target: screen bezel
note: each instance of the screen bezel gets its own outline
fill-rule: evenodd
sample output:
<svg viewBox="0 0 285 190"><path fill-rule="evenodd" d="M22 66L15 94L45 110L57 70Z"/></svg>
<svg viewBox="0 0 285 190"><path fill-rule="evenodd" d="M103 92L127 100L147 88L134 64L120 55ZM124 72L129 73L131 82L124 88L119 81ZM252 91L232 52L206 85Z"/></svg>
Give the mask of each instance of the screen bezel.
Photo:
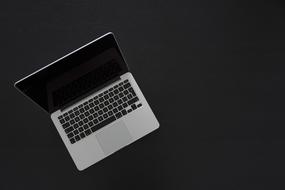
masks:
<svg viewBox="0 0 285 190"><path fill-rule="evenodd" d="M57 110L52 110L50 111L46 109L36 102L31 98L27 95L26 95L24 91L27 87L27 85L30 81L37 80L37 77L40 77L40 74L44 72L47 69L51 67L55 67L59 64L63 64L67 59L71 59L75 57L78 53L82 53L84 51L88 52L89 51L93 49L91 48L100 48L102 51L107 50L111 48L116 48L122 59L122 70L118 75L120 76L128 72L129 68L118 44L114 34L111 32L109 32L96 39L88 43L69 53L62 57L43 67L23 78L14 83L14 87L20 91L20 92L46 112L51 114ZM94 55L95 56L98 54Z"/></svg>

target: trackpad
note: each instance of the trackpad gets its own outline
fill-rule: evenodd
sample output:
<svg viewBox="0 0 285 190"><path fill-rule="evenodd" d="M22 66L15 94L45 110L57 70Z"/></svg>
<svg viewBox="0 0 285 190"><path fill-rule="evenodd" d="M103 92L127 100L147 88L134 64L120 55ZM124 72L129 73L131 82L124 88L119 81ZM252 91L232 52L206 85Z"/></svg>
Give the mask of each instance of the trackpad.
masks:
<svg viewBox="0 0 285 190"><path fill-rule="evenodd" d="M98 133L96 135L98 141L103 151L106 155L108 155L123 147L132 142L132 138L126 126L123 121L119 121L111 126L106 127Z"/></svg>

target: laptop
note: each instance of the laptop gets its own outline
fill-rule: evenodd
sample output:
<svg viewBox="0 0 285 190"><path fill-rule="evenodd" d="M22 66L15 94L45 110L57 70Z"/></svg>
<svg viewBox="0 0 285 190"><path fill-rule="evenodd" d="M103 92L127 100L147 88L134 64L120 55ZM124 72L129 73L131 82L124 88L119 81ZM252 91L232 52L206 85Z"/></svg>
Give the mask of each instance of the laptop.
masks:
<svg viewBox="0 0 285 190"><path fill-rule="evenodd" d="M55 126L78 170L83 170L101 160L158 128L159 124L149 105L129 69L124 59L117 42L113 33L109 32L64 56L18 81L14 85L17 89L47 112L49 113Z"/></svg>

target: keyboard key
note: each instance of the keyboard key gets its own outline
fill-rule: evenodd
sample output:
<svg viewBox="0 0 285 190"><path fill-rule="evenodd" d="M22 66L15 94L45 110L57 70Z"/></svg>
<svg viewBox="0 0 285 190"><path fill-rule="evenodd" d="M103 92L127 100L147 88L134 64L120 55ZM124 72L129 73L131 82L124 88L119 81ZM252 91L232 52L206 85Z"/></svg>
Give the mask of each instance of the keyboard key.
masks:
<svg viewBox="0 0 285 190"><path fill-rule="evenodd" d="M119 99L117 102L119 105L123 103L122 99Z"/></svg>
<svg viewBox="0 0 285 190"><path fill-rule="evenodd" d="M99 121L102 121L103 119L102 115L101 117L100 115L98 118Z"/></svg>
<svg viewBox="0 0 285 190"><path fill-rule="evenodd" d="M127 113L127 111L125 109L121 111L122 115L126 115Z"/></svg>
<svg viewBox="0 0 285 190"><path fill-rule="evenodd" d="M130 83L126 83L124 86L125 89L129 88L131 86Z"/></svg>
<svg viewBox="0 0 285 190"><path fill-rule="evenodd" d="M75 136L76 141L79 141L80 140L80 136L78 135Z"/></svg>
<svg viewBox="0 0 285 190"><path fill-rule="evenodd" d="M127 112L129 113L133 110L131 109L127 110Z"/></svg>
<svg viewBox="0 0 285 190"><path fill-rule="evenodd" d="M125 95L127 95L129 93L126 89L123 93Z"/></svg>
<svg viewBox="0 0 285 190"><path fill-rule="evenodd" d="M87 124L83 125L83 127L85 130L89 128Z"/></svg>
<svg viewBox="0 0 285 190"><path fill-rule="evenodd" d="M77 122L80 120L79 117L75 117L74 120Z"/></svg>
<svg viewBox="0 0 285 190"><path fill-rule="evenodd" d="M99 102L103 102L104 100L104 98L102 96L100 99L99 97Z"/></svg>
<svg viewBox="0 0 285 190"><path fill-rule="evenodd" d="M74 118L75 116L75 114L73 113L69 115L71 116L69 117Z"/></svg>
<svg viewBox="0 0 285 190"><path fill-rule="evenodd" d="M87 123L88 121L87 117L86 119L85 117L83 120L84 123Z"/></svg>
<svg viewBox="0 0 285 190"><path fill-rule="evenodd" d="M91 121L89 122L88 123L89 128L90 127L93 126L93 122Z"/></svg>
<svg viewBox="0 0 285 190"><path fill-rule="evenodd" d="M115 95L114 98L114 100L118 100L119 99L118 95Z"/></svg>
<svg viewBox="0 0 285 190"><path fill-rule="evenodd" d="M82 114L79 115L80 119L83 119L85 116Z"/></svg>
<svg viewBox="0 0 285 190"><path fill-rule="evenodd" d="M92 127L91 128L92 132L95 132L96 131L96 127L94 126Z"/></svg>
<svg viewBox="0 0 285 190"><path fill-rule="evenodd" d="M113 103L114 101L113 97L112 99L111 97L109 100L110 103Z"/></svg>
<svg viewBox="0 0 285 190"><path fill-rule="evenodd" d="M122 86L123 84L123 82L121 82L120 81L119 86Z"/></svg>
<svg viewBox="0 0 285 190"><path fill-rule="evenodd" d="M114 88L118 88L118 85L115 85Z"/></svg>
<svg viewBox="0 0 285 190"><path fill-rule="evenodd" d="M62 115L58 117L59 120L63 118L63 115Z"/></svg>
<svg viewBox="0 0 285 190"><path fill-rule="evenodd" d="M110 117L103 121L97 125L96 126L97 130L107 125L116 120L116 118L117 117L114 116Z"/></svg>
<svg viewBox="0 0 285 190"><path fill-rule="evenodd" d="M98 117L98 113L96 111L93 115L94 118Z"/></svg>
<svg viewBox="0 0 285 190"><path fill-rule="evenodd" d="M134 98L128 101L128 105L131 105L139 100L137 97L134 97Z"/></svg>
<svg viewBox="0 0 285 190"><path fill-rule="evenodd" d="M67 128L66 127L65 131L67 134L73 131L73 127L72 126Z"/></svg>
<svg viewBox="0 0 285 190"><path fill-rule="evenodd" d="M97 124L99 122L98 119L94 119L93 122L95 124Z"/></svg>
<svg viewBox="0 0 285 190"><path fill-rule="evenodd" d="M110 110L114 107L111 105L112 104L108 105L108 109Z"/></svg>
<svg viewBox="0 0 285 190"><path fill-rule="evenodd" d="M109 103L107 99L104 103L104 106L108 106Z"/></svg>
<svg viewBox="0 0 285 190"><path fill-rule="evenodd" d="M71 126L72 125L76 122L72 119L70 121Z"/></svg>
<svg viewBox="0 0 285 190"><path fill-rule="evenodd" d="M103 93L101 93L97 96L102 97L103 95Z"/></svg>
<svg viewBox="0 0 285 190"><path fill-rule="evenodd" d="M123 116L122 115L120 112L116 113L115 115L117 119Z"/></svg>
<svg viewBox="0 0 285 190"><path fill-rule="evenodd" d="M140 102L137 106L137 107L141 107L142 105Z"/></svg>
<svg viewBox="0 0 285 190"><path fill-rule="evenodd" d="M74 111L72 110L68 111L68 113L70 114ZM66 114L66 113L65 112L65 114ZM64 116L65 116L65 115L64 114Z"/></svg>
<svg viewBox="0 0 285 190"><path fill-rule="evenodd" d="M136 96L135 92L134 92L133 88L129 88L129 92L134 96Z"/></svg>
<svg viewBox="0 0 285 190"><path fill-rule="evenodd" d="M119 93L118 89L115 89L114 92L114 94L118 94Z"/></svg>
<svg viewBox="0 0 285 190"><path fill-rule="evenodd" d="M85 137L85 133L83 132L79 134L81 138L84 138Z"/></svg>
<svg viewBox="0 0 285 190"><path fill-rule="evenodd" d="M132 104L131 106L134 111L137 107L136 104Z"/></svg>
<svg viewBox="0 0 285 190"><path fill-rule="evenodd" d="M109 104L108 100L107 99L104 103L105 106L108 106Z"/></svg>
<svg viewBox="0 0 285 190"><path fill-rule="evenodd" d="M99 107L97 105L94 109L96 110L94 111L98 111L99 109Z"/></svg>
<svg viewBox="0 0 285 190"><path fill-rule="evenodd" d="M115 113L119 112L118 111L117 107L116 109L115 107L112 111Z"/></svg>
<svg viewBox="0 0 285 190"><path fill-rule="evenodd" d="M116 103L115 101L112 105L113 107L117 107L118 105L117 101Z"/></svg>
<svg viewBox="0 0 285 190"><path fill-rule="evenodd" d="M78 130L74 130L73 132L75 135L79 134L79 131Z"/></svg>
<svg viewBox="0 0 285 190"><path fill-rule="evenodd" d="M114 112L110 111L108 113L109 116L113 115L113 113Z"/></svg>
<svg viewBox="0 0 285 190"><path fill-rule="evenodd" d="M123 87L119 87L119 91L122 92L124 90Z"/></svg>
<svg viewBox="0 0 285 190"><path fill-rule="evenodd" d="M70 119L69 115L68 117L67 115L65 118L65 121L69 121Z"/></svg>
<svg viewBox="0 0 285 190"><path fill-rule="evenodd" d="M103 110L105 113L108 111L107 107L104 107Z"/></svg>
<svg viewBox="0 0 285 190"><path fill-rule="evenodd" d="M120 105L117 107L119 111L120 111L124 108Z"/></svg>
<svg viewBox="0 0 285 190"><path fill-rule="evenodd" d="M74 138L71 138L70 140L71 144L74 144L76 142Z"/></svg>
<svg viewBox="0 0 285 190"><path fill-rule="evenodd" d="M94 109L90 109L89 112L92 114L95 112Z"/></svg>
<svg viewBox="0 0 285 190"><path fill-rule="evenodd" d="M127 97L128 99L132 99L133 95L132 97L132 94L128 94Z"/></svg>
<svg viewBox="0 0 285 190"><path fill-rule="evenodd" d="M127 103L123 103L122 105L124 108L128 107L128 104Z"/></svg>
<svg viewBox="0 0 285 190"><path fill-rule="evenodd" d="M122 98L123 102L127 102L128 98L126 97L124 97Z"/></svg>
<svg viewBox="0 0 285 190"><path fill-rule="evenodd" d="M90 135L91 134L91 130L89 129L88 128L85 132L86 136Z"/></svg>
<svg viewBox="0 0 285 190"><path fill-rule="evenodd" d="M72 138L74 136L73 132L71 132L67 134L68 138Z"/></svg>
<svg viewBox="0 0 285 190"><path fill-rule="evenodd" d="M122 93L123 92L119 93L119 97L121 98L125 95Z"/></svg>
<svg viewBox="0 0 285 190"><path fill-rule="evenodd" d="M91 114L88 118L89 120L93 120L93 116Z"/></svg>
<svg viewBox="0 0 285 190"><path fill-rule="evenodd" d="M98 99L97 101L96 99L94 102L95 105L98 105L99 103Z"/></svg>
<svg viewBox="0 0 285 190"><path fill-rule="evenodd" d="M83 114L86 116L86 117L90 115L90 113L88 111Z"/></svg>
<svg viewBox="0 0 285 190"><path fill-rule="evenodd" d="M101 110L104 106L104 104L102 102L100 105L99 103L99 108L101 108Z"/></svg>
<svg viewBox="0 0 285 190"><path fill-rule="evenodd" d="M65 122L65 120L63 119L61 119L59 120L61 124L64 124Z"/></svg>
<svg viewBox="0 0 285 190"><path fill-rule="evenodd" d="M103 116L105 120L108 116L108 115L106 112Z"/></svg>
<svg viewBox="0 0 285 190"><path fill-rule="evenodd" d="M109 94L110 97L114 96L114 94L115 93L111 92Z"/></svg>
<svg viewBox="0 0 285 190"><path fill-rule="evenodd" d="M99 110L98 114L101 115L103 114L103 111L101 110Z"/></svg>
<svg viewBox="0 0 285 190"><path fill-rule="evenodd" d="M87 104L84 108L86 111L90 109L90 108Z"/></svg>
<svg viewBox="0 0 285 190"><path fill-rule="evenodd" d="M78 130L80 132L82 132L84 130L83 127L79 127Z"/></svg>
<svg viewBox="0 0 285 190"><path fill-rule="evenodd" d="M78 110L82 113L83 113L86 111L82 108Z"/></svg>
<svg viewBox="0 0 285 190"><path fill-rule="evenodd" d="M104 96L105 101L106 100L110 97L106 94L105 96ZM107 92L107 91L106 90L106 92Z"/></svg>
<svg viewBox="0 0 285 190"><path fill-rule="evenodd" d="M65 129L71 125L68 123L66 123L62 125L64 129Z"/></svg>
<svg viewBox="0 0 285 190"><path fill-rule="evenodd" d="M78 124L80 126L82 126L84 124L83 121L79 121Z"/></svg>
<svg viewBox="0 0 285 190"><path fill-rule="evenodd" d="M91 104L90 102L90 107L93 108L95 106L93 102Z"/></svg>
<svg viewBox="0 0 285 190"><path fill-rule="evenodd" d="M77 129L79 126L76 122L73 126L74 129Z"/></svg>
<svg viewBox="0 0 285 190"><path fill-rule="evenodd" d="M79 111L78 111L76 111L74 112L77 117L80 113Z"/></svg>

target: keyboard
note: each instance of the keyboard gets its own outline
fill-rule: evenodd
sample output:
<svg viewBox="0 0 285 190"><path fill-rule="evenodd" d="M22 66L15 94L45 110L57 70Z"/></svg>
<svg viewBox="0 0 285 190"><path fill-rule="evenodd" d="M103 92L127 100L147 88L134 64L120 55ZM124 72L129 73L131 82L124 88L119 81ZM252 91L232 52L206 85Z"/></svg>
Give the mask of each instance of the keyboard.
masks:
<svg viewBox="0 0 285 190"><path fill-rule="evenodd" d="M101 128L122 117L142 106L137 96L128 79L113 86L72 109L67 111L63 113L58 118L66 134L69 139L71 144L73 144L90 135Z"/></svg>

